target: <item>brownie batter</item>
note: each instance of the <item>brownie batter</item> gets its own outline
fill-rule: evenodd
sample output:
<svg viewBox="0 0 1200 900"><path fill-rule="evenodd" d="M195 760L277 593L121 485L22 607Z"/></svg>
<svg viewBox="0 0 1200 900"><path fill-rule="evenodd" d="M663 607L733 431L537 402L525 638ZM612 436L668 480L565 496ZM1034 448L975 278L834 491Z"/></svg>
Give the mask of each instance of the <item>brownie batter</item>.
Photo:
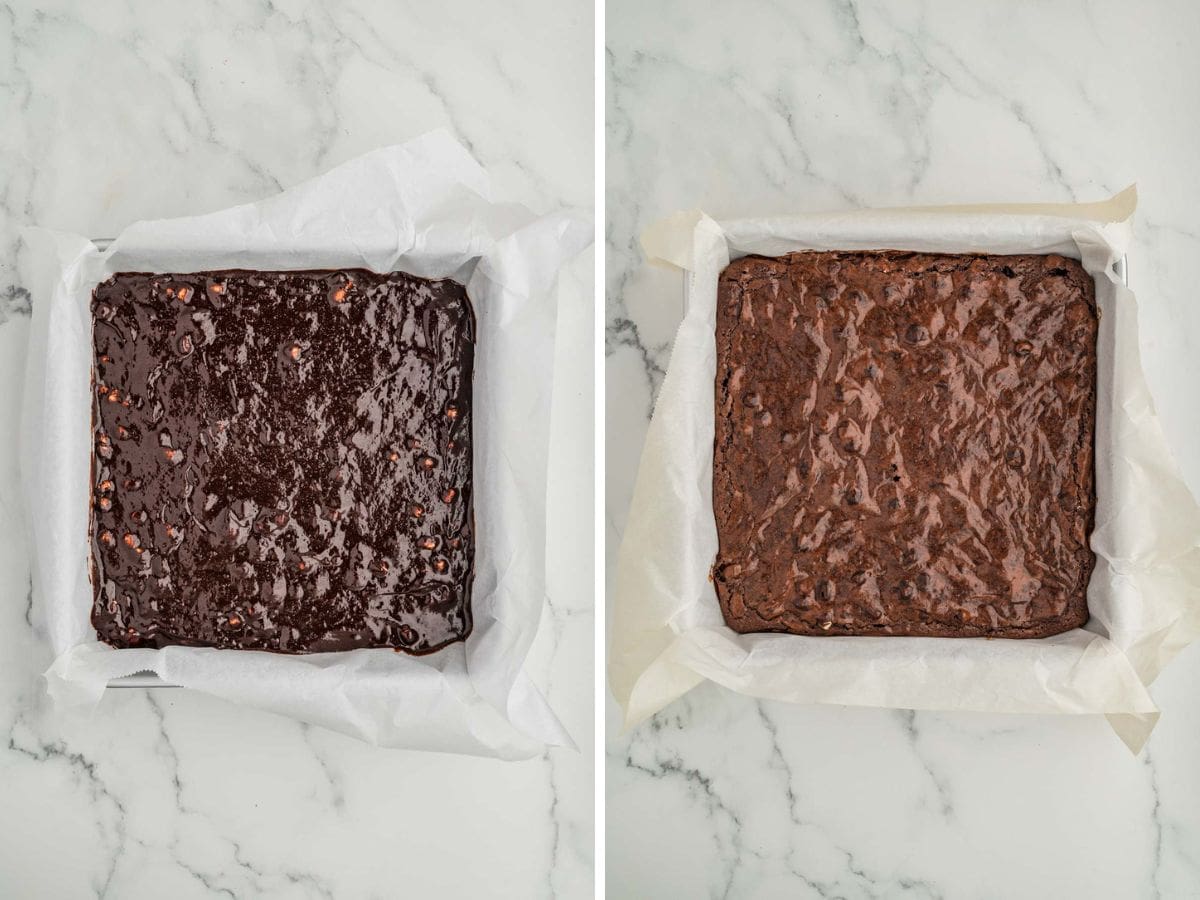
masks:
<svg viewBox="0 0 1200 900"><path fill-rule="evenodd" d="M470 600L474 554L471 467L471 395L475 319L464 287L452 281L347 270L282 272L222 271L180 275L125 273L113 276L94 290L93 624L102 640L116 647L191 645L300 653L382 646L422 654L466 637L471 627Z"/></svg>
<svg viewBox="0 0 1200 900"><path fill-rule="evenodd" d="M712 574L726 623L738 632L776 631L802 634L1039 637L1069 630L1087 621L1086 589L1095 558L1088 545L1094 510L1093 467L1098 317L1092 280L1078 262L1058 256L1004 256L815 252L774 258L746 257L733 262L720 276L718 301L714 502L720 549Z"/></svg>

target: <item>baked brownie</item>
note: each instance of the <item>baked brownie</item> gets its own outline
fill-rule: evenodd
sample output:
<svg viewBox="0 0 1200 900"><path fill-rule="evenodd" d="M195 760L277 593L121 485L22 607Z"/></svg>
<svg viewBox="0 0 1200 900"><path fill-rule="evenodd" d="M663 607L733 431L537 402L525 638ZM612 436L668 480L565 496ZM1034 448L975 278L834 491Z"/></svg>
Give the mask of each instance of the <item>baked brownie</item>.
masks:
<svg viewBox="0 0 1200 900"><path fill-rule="evenodd" d="M466 637L471 627L470 598L474 555L471 462L471 396L475 319L464 287L452 281L348 270L279 272L227 271L177 274L115 274L94 290L93 623L101 639L116 647L189 645L301 653L381 646L421 654Z"/></svg>
<svg viewBox="0 0 1200 900"><path fill-rule="evenodd" d="M1093 465L1098 318L1092 281L1078 262L1058 256L990 256L876 252L812 252L774 258L746 257L729 264L720 277L716 335L717 356L714 503L720 550L712 573L726 622L738 632L780 631L800 634L1040 637L1068 630L1087 621L1086 588L1095 558L1087 543L1094 511Z"/></svg>

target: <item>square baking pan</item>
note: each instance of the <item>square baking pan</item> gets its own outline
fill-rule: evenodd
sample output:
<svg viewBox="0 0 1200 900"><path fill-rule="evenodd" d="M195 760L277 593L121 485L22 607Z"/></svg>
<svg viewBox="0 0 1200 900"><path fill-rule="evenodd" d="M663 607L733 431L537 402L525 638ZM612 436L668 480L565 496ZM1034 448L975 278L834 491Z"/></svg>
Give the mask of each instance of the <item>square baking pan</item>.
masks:
<svg viewBox="0 0 1200 900"><path fill-rule="evenodd" d="M1129 286L1128 269L1128 255L1122 257L1114 263L1113 268L1116 275L1127 288ZM685 276L683 279L682 289L683 295L683 315L686 316L689 308L689 290L690 278Z"/></svg>
<svg viewBox="0 0 1200 900"><path fill-rule="evenodd" d="M177 687L181 686L166 681L152 671L142 671L127 676L111 679L108 683L108 687L131 688L140 688ZM107 250L112 244L114 239L110 238L91 239L93 245L102 252Z"/></svg>

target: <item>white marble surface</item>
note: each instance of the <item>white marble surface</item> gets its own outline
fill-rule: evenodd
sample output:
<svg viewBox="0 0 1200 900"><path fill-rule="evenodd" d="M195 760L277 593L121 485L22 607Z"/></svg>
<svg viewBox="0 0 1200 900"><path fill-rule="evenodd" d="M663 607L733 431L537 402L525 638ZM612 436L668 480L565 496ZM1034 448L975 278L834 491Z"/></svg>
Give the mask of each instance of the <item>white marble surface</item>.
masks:
<svg viewBox="0 0 1200 900"><path fill-rule="evenodd" d="M1200 307L1194 301L1195 260L1200 257L1200 186L1194 149L1200 141L1200 8L1187 0L1141 4L1110 0L1029 4L821 0L800 4L754 0L741 4L612 0L608 3L607 536L609 574L623 527L647 419L681 313L679 276L643 266L635 235L662 214L699 206L719 216L840 208L974 201L1099 199L1137 180L1142 195L1130 275L1140 298L1144 360L1166 428L1193 490L1200 490L1200 410L1187 387L1200 379ZM617 720L611 699L607 717L607 883L610 897L1111 898L1200 897L1200 650L1192 646L1152 688L1164 714L1145 754L1134 759L1101 720L944 714L787 706L703 686L628 735L613 736Z"/></svg>
<svg viewBox="0 0 1200 900"><path fill-rule="evenodd" d="M264 196L372 148L446 125L493 174L497 195L543 212L566 206L589 209L592 201L592 10L585 2L452 3L272 0L250 4L133 2L96 4L17 1L0 5L0 384L0 530L0 870L0 896L17 898L390 897L585 897L592 891L592 576L591 364L592 312L592 254L576 260L562 282L550 493L549 608L530 662L531 671L584 752L557 751L523 764L387 750L178 690L109 692L94 718L63 718L49 709L39 676L47 662L27 625L28 565L17 522L16 417L22 379L29 298L15 274L16 228L33 222L98 236L113 234L132 220L205 211Z"/></svg>

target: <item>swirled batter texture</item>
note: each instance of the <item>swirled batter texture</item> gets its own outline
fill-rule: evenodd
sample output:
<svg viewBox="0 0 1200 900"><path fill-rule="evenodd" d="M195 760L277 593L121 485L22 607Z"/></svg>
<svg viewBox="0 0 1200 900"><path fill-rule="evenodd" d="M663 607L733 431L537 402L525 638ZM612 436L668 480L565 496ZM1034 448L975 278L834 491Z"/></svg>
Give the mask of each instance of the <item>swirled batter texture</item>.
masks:
<svg viewBox="0 0 1200 900"><path fill-rule="evenodd" d="M812 252L775 258L745 257L730 264L720 277L716 337L717 358L714 505L720 545L712 576L727 624L738 632L778 631L801 634L1040 637L1068 630L1087 621L1086 588L1095 558L1088 545L1095 501L1093 481L1097 315L1093 282L1077 261L1057 256L939 255L891 252Z"/></svg>
<svg viewBox="0 0 1200 900"><path fill-rule="evenodd" d="M465 289L453 281L351 270L279 272L224 271L174 275L126 273L113 276L94 290L93 623L101 639L116 647L191 645L298 653L382 646L419 654L466 637L471 627L470 600L474 554L471 464L471 395L475 324Z"/></svg>

